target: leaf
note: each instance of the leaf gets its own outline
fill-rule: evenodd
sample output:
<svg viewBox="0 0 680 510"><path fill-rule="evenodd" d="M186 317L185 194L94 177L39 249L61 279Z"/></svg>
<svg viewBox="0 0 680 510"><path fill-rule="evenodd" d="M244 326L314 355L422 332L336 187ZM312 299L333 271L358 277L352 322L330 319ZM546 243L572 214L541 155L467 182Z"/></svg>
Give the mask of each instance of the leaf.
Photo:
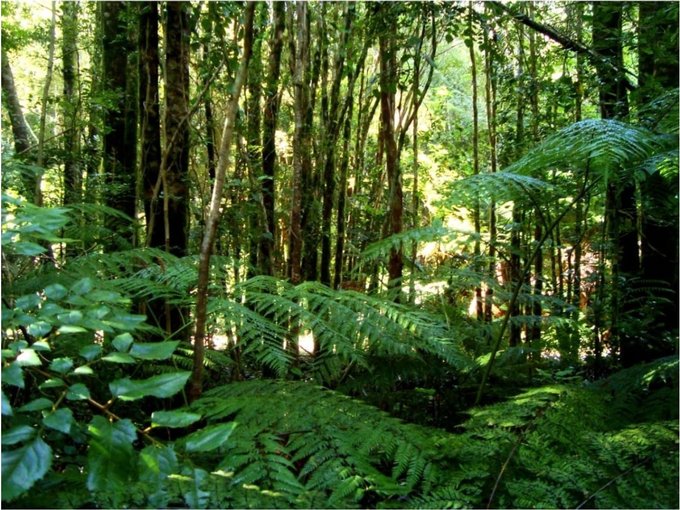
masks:
<svg viewBox="0 0 680 510"><path fill-rule="evenodd" d="M88 431L92 437L89 443L87 489L94 492L103 492L109 494L124 491L127 484L135 475L133 467L135 465L133 444L137 436L135 427L129 419L120 420L112 423L100 416L95 416L88 426Z"/></svg>
<svg viewBox="0 0 680 510"><path fill-rule="evenodd" d="M146 360L162 360L170 358L180 341L164 341L166 342L146 343L135 343L130 351L131 355L136 358Z"/></svg>
<svg viewBox="0 0 680 510"><path fill-rule="evenodd" d="M117 352L112 352L101 358L103 362L104 361L115 363L126 364L135 364L135 359L127 353Z"/></svg>
<svg viewBox="0 0 680 510"><path fill-rule="evenodd" d="M7 367L3 368L1 373L2 383L21 388L24 388L23 370L21 369L20 365L15 362L11 364Z"/></svg>
<svg viewBox="0 0 680 510"><path fill-rule="evenodd" d="M53 284L45 287L44 292L47 298L55 300L59 300L66 296L68 291L63 285L59 284Z"/></svg>
<svg viewBox="0 0 680 510"><path fill-rule="evenodd" d="M50 408L55 404L52 401L46 398L37 398L17 409L22 412L26 412L37 411Z"/></svg>
<svg viewBox="0 0 680 510"><path fill-rule="evenodd" d="M74 421L73 415L71 410L67 408L61 408L51 413L44 415L43 422L46 426L62 432L66 434L70 433L71 427Z"/></svg>
<svg viewBox="0 0 680 510"><path fill-rule="evenodd" d="M68 312L62 313L57 315L57 319L62 323L68 325L73 325L83 320L83 313L78 310L72 310Z"/></svg>
<svg viewBox="0 0 680 510"><path fill-rule="evenodd" d="M28 348L23 350L19 355L15 361L21 366L41 366L42 362L36 353L33 349Z"/></svg>
<svg viewBox="0 0 680 510"><path fill-rule="evenodd" d="M165 481L168 475L176 471L178 467L177 456L172 446L168 446L160 447L151 445L144 448L140 454L140 481L157 485Z"/></svg>
<svg viewBox="0 0 680 510"><path fill-rule="evenodd" d="M127 352L132 344L133 344L134 340L130 333L124 333L117 336L113 339L112 344L115 349L120 352Z"/></svg>
<svg viewBox="0 0 680 510"><path fill-rule="evenodd" d="M86 400L90 398L90 393L88 388L84 384L80 383L77 383L70 386L67 392L66 397L67 400L75 401L78 400Z"/></svg>
<svg viewBox="0 0 680 510"><path fill-rule="evenodd" d="M27 327L27 331L31 336L36 337L41 337L49 333L52 329L52 325L44 321L38 321L31 324Z"/></svg>
<svg viewBox="0 0 680 510"><path fill-rule="evenodd" d="M65 383L62 379L56 378L50 378L45 381L39 385L39 389L43 390L46 389L52 388L61 387L65 385Z"/></svg>
<svg viewBox="0 0 680 510"><path fill-rule="evenodd" d="M13 411L10 403L8 398L5 394L3 390L1 393L1 414L4 416L11 416L13 415Z"/></svg>
<svg viewBox="0 0 680 510"><path fill-rule="evenodd" d="M52 349L51 348L48 342L44 340L39 340L35 342L34 342L31 346L34 351L39 352L49 351Z"/></svg>
<svg viewBox="0 0 680 510"><path fill-rule="evenodd" d="M58 333L63 334L72 334L83 333L89 331L85 328L80 326L68 325L59 326Z"/></svg>
<svg viewBox="0 0 680 510"><path fill-rule="evenodd" d="M76 282L71 288L71 290L74 294L79 295L87 294L92 291L94 286L92 281L88 276Z"/></svg>
<svg viewBox="0 0 680 510"><path fill-rule="evenodd" d="M74 363L72 359L67 357L63 357L61 358L57 358L53 360L50 364L49 369L59 373L65 373L71 369Z"/></svg>
<svg viewBox="0 0 680 510"><path fill-rule="evenodd" d="M183 495L185 501L189 508L205 508L207 505L210 493L200 489L201 484L208 475L208 472L199 468L188 468L188 467L182 470L182 474L187 475L191 482L182 483L182 487L189 485L188 491L184 492Z"/></svg>
<svg viewBox="0 0 680 510"><path fill-rule="evenodd" d="M45 252L46 248L43 247L36 243L31 242L27 241L20 241L18 242L12 243L12 247L15 254L19 255L28 256L35 256Z"/></svg>
<svg viewBox="0 0 680 510"><path fill-rule="evenodd" d="M186 437L185 447L188 452L205 452L213 450L219 447L227 441L237 424L235 421L230 423L214 425L193 433Z"/></svg>
<svg viewBox="0 0 680 510"><path fill-rule="evenodd" d="M183 388L191 373L187 371L181 371L152 377L144 380L132 380L128 378L120 379L114 381L109 384L109 388L112 394L124 400L134 400L145 397L150 396L161 398L166 398L172 396L178 392Z"/></svg>
<svg viewBox="0 0 680 510"><path fill-rule="evenodd" d="M189 426L202 418L201 414L179 411L157 411L152 414L152 426L156 426L174 428L181 428Z"/></svg>
<svg viewBox="0 0 680 510"><path fill-rule="evenodd" d="M11 445L28 440L35 435L36 429L27 425L20 425L15 427L14 427L6 432L3 432L1 441L3 445Z"/></svg>
<svg viewBox="0 0 680 510"><path fill-rule="evenodd" d="M88 361L91 361L101 354L102 350L103 350L101 346L97 344L92 344L84 347L79 351L79 355L84 358Z"/></svg>
<svg viewBox="0 0 680 510"><path fill-rule="evenodd" d="M47 473L51 464L52 456L52 449L38 436L34 441L19 449L8 451L3 451L2 456L2 500L10 501L16 498L28 490Z"/></svg>
<svg viewBox="0 0 680 510"><path fill-rule="evenodd" d="M25 311L31 310L38 307L40 303L40 298L38 294L34 293L18 297L15 302L15 308Z"/></svg>
<svg viewBox="0 0 680 510"><path fill-rule="evenodd" d="M93 375L94 373L93 369L88 366L84 365L76 368L73 372L74 375Z"/></svg>

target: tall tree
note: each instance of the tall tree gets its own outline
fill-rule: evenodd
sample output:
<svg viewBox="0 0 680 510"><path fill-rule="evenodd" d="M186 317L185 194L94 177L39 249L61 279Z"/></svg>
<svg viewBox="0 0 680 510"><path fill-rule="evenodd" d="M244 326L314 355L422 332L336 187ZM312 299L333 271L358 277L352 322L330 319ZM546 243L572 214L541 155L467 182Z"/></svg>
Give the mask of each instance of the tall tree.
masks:
<svg viewBox="0 0 680 510"><path fill-rule="evenodd" d="M63 87L64 94L62 103L64 120L64 192L63 201L64 205L80 202L82 187L82 170L80 166L79 145L80 134L79 121L79 99L77 95L77 74L78 52L77 42L78 34L78 16L79 4L75 2L63 2L62 7L61 25L62 31L62 65Z"/></svg>
<svg viewBox="0 0 680 510"><path fill-rule="evenodd" d="M385 149L385 162L387 174L389 199L388 206L388 235L398 234L402 232L403 216L403 196L402 179L397 147L394 122L395 112L395 99L397 83L397 61L396 56L397 20L396 5L382 3L376 8L375 13L379 28L378 34L380 69L381 138ZM388 270L390 287L396 291L395 297L398 301L401 290L401 283L403 268L403 258L401 246L391 248L389 257Z"/></svg>
<svg viewBox="0 0 680 510"><path fill-rule="evenodd" d="M189 2L179 1L166 3L165 43L165 115L164 119L166 163L161 169L163 181L164 244L167 250L174 255L183 256L187 254L189 219L189 106L190 78L189 71L190 53Z"/></svg>
<svg viewBox="0 0 680 510"><path fill-rule="evenodd" d="M308 11L308 5L301 1L296 7L296 34L291 53L295 55L293 67L294 105L295 130L293 143L294 159L294 171L292 189L291 214L289 240L289 250L288 275L293 283L299 283L302 279L303 217L303 201L309 202L306 192L311 178L311 127L308 121L308 114L310 110L310 41ZM305 240L311 242L310 238Z"/></svg>
<svg viewBox="0 0 680 510"><path fill-rule="evenodd" d="M228 103L218 154L218 160L208 213L199 256L199 267L195 313L195 324L193 368L191 378L189 382L189 396L191 400L198 398L202 393L207 311L210 270L210 261L215 241L220 214L220 207L227 169L231 162L231 147L239 101L240 92L247 77L248 65L251 56L253 36L253 22L255 2L250 2L246 7L244 27L244 35L243 52L239 68L232 87L233 91Z"/></svg>
<svg viewBox="0 0 680 510"><path fill-rule="evenodd" d="M624 287L620 283L620 277L630 278L638 275L640 262L638 249L637 210L635 196L635 185L630 178L618 179L615 174L608 178L606 201L606 214L609 230L609 239L612 245L610 257L612 270L611 333L613 341L618 344L622 361L627 367L635 361L638 340L621 331L618 324L622 311L626 311L623 297ZM618 2L593 2L593 50L615 65L596 65L599 81L599 100L601 117L607 119L626 119L629 113L629 107L626 84L626 78L623 72L623 51L622 32L623 4Z"/></svg>
<svg viewBox="0 0 680 510"><path fill-rule="evenodd" d="M658 320L651 336L659 337L658 327L672 329L678 327L678 260L677 179L664 177L659 170L646 175L641 184L641 265L644 284L654 287L662 282L671 293L668 299L657 306ZM678 88L678 4L674 2L639 2L638 49L638 107L644 109L647 104L667 91ZM643 116L640 121L651 129L656 129L653 118L648 119ZM653 352L649 356L658 354Z"/></svg>
<svg viewBox="0 0 680 510"><path fill-rule="evenodd" d="M131 218L135 217L136 178L135 177L136 143L130 135L131 124L128 120L133 116L126 110L132 105L127 95L130 91L128 84L128 56L131 52L128 35L128 18L126 14L129 5L125 2L106 1L99 3L102 29L102 68L104 85L112 100L104 116L103 153L103 164L106 187L105 201L107 205L126 214ZM123 223L116 217L108 217L106 223L116 238L107 245L109 249L120 249L134 244L134 231L127 223Z"/></svg>
<svg viewBox="0 0 680 510"><path fill-rule="evenodd" d="M273 254L276 236L275 199L276 165L276 143L275 138L280 100L279 81L283 43L283 35L285 28L285 2L272 2L272 29L270 37L267 75L264 87L263 137L262 164L263 177L262 188L262 197L266 220L267 232L261 239L258 258L261 272L267 274L273 274Z"/></svg>
<svg viewBox="0 0 680 510"><path fill-rule="evenodd" d="M14 150L15 158L28 162L34 161L34 155L32 149L37 142L37 138L26 121L17 91L5 44L1 50L1 66L2 100L10 121L14 143ZM23 192L31 203L36 201L37 176L34 171L22 171ZM4 33L2 39L6 39Z"/></svg>

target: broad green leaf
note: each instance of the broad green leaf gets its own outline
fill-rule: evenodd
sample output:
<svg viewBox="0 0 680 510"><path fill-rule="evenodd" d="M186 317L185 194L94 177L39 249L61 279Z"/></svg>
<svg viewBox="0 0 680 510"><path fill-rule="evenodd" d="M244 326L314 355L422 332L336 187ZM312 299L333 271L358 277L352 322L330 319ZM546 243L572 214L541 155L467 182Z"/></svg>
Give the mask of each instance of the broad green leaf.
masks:
<svg viewBox="0 0 680 510"><path fill-rule="evenodd" d="M88 469L87 486L88 490L95 492L113 493L125 490L128 483L134 478L136 465L133 444L137 436L135 427L129 419L125 419L114 422L110 422L102 416L95 416L87 427L91 436L88 453Z"/></svg>
<svg viewBox="0 0 680 510"><path fill-rule="evenodd" d="M103 362L104 361L123 364L135 364L135 359L127 353L117 352L113 352L101 358Z"/></svg>
<svg viewBox="0 0 680 510"><path fill-rule="evenodd" d="M50 351L51 349L50 345L49 344L46 340L39 340L35 342L31 345L32 349L37 352L41 352Z"/></svg>
<svg viewBox="0 0 680 510"><path fill-rule="evenodd" d="M3 451L2 456L2 500L11 501L25 492L46 474L50 467L52 459L52 449L38 436L35 440L21 448L9 451Z"/></svg>
<svg viewBox="0 0 680 510"><path fill-rule="evenodd" d="M71 290L74 294L79 295L87 294L92 291L94 286L92 281L88 276L76 282L71 288Z"/></svg>
<svg viewBox="0 0 680 510"><path fill-rule="evenodd" d="M178 392L183 388L191 373L187 371L182 371L152 377L144 380L132 380L128 378L120 379L113 381L109 384L109 388L112 394L124 400L134 400L145 397L150 396L161 398L166 398L172 396Z"/></svg>
<svg viewBox="0 0 680 510"><path fill-rule="evenodd" d="M49 368L54 371L60 373L65 373L71 369L74 363L72 359L67 357L63 357L61 358L57 358L53 360L50 364Z"/></svg>
<svg viewBox="0 0 680 510"><path fill-rule="evenodd" d="M185 438L186 440L185 447L188 452L205 452L213 450L219 447L227 441L237 424L235 421L227 424L219 424L207 427L191 434Z"/></svg>
<svg viewBox="0 0 680 510"><path fill-rule="evenodd" d="M5 394L3 390L1 393L1 414L4 416L11 416L13 415L13 411L10 402L8 398Z"/></svg>
<svg viewBox="0 0 680 510"><path fill-rule="evenodd" d="M130 351L131 355L136 358L146 360L161 360L168 359L175 350L180 341L164 341L166 342L146 343L135 343Z"/></svg>
<svg viewBox="0 0 680 510"><path fill-rule="evenodd" d="M26 404L18 409L19 411L24 412L38 411L52 407L54 403L50 400L46 398L37 398Z"/></svg>
<svg viewBox="0 0 680 510"><path fill-rule="evenodd" d="M71 310L71 311L57 315L57 319L62 323L68 325L73 325L79 322L83 319L83 313L78 310Z"/></svg>
<svg viewBox="0 0 680 510"><path fill-rule="evenodd" d="M58 332L60 334L72 334L83 333L89 331L85 328L80 326L70 325L64 325L59 327Z"/></svg>
<svg viewBox="0 0 680 510"><path fill-rule="evenodd" d="M79 351L79 355L86 359L87 361L91 361L100 355L103 349L100 345L96 344L92 344L84 347Z"/></svg>
<svg viewBox="0 0 680 510"><path fill-rule="evenodd" d="M74 420L73 415L71 410L67 408L61 408L48 414L44 412L43 422L46 426L67 434L69 433Z"/></svg>
<svg viewBox="0 0 680 510"><path fill-rule="evenodd" d="M159 447L154 445L151 445L144 448L140 454L140 480L147 483L158 485L165 481L168 476L177 470L178 466L177 456L172 446Z"/></svg>
<svg viewBox="0 0 680 510"><path fill-rule="evenodd" d="M65 386L65 382L61 379L57 378L51 378L44 381L41 385L40 383L39 388L42 390L52 388Z"/></svg>
<svg viewBox="0 0 680 510"><path fill-rule="evenodd" d="M66 296L68 290L63 285L59 284L53 284L48 286L43 290L47 298L57 300L61 299Z"/></svg>
<svg viewBox="0 0 680 510"><path fill-rule="evenodd" d="M93 375L94 373L93 369L91 367L84 365L85 366L76 367L78 368L74 369L72 373L75 375Z"/></svg>
<svg viewBox="0 0 680 510"><path fill-rule="evenodd" d="M36 337L41 337L48 334L52 330L52 325L47 322L43 321L38 321L31 324L27 326L27 331L31 336Z"/></svg>
<svg viewBox="0 0 680 510"><path fill-rule="evenodd" d="M184 428L201 419L201 414L178 411L157 411L152 414L152 426L156 426L174 428Z"/></svg>
<svg viewBox="0 0 680 510"><path fill-rule="evenodd" d="M24 340L19 340L17 341L11 342L8 347L16 354L19 354L19 352L28 347L29 343Z"/></svg>
<svg viewBox="0 0 680 510"><path fill-rule="evenodd" d="M2 383L21 388L24 388L23 370L21 369L20 365L15 362L4 368L3 367L1 375Z"/></svg>
<svg viewBox="0 0 680 510"><path fill-rule="evenodd" d="M66 398L71 401L78 400L86 400L90 397L90 393L88 388L84 384L80 383L77 383L70 386L67 393Z"/></svg>
<svg viewBox="0 0 680 510"><path fill-rule="evenodd" d="M127 352L134 341L133 337L128 333L124 333L117 336L113 339L112 344L115 349L120 352Z"/></svg>
<svg viewBox="0 0 680 510"><path fill-rule="evenodd" d="M11 445L28 440L34 436L36 432L36 429L27 425L19 425L7 431L2 433L2 441L1 441L3 445Z"/></svg>
<svg viewBox="0 0 680 510"><path fill-rule="evenodd" d="M39 306L40 302L40 298L38 294L34 293L30 294L24 295L16 299L15 303L15 307L21 310L26 311L31 310Z"/></svg>
<svg viewBox="0 0 680 510"><path fill-rule="evenodd" d="M36 353L33 349L27 348L22 351L17 358L16 361L20 366L41 366L42 362Z"/></svg>

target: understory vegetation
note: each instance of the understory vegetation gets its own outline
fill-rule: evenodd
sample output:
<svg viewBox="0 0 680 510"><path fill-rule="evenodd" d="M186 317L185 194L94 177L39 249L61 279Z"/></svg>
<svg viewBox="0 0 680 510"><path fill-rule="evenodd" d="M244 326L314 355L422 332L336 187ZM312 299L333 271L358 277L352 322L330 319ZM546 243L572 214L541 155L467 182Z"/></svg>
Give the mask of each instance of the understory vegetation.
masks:
<svg viewBox="0 0 680 510"><path fill-rule="evenodd" d="M3 2L2 263L2 505L7 508L679 508L678 436L678 3L672 2L461 3L191 2L54 2L39 15L20 3Z"/></svg>

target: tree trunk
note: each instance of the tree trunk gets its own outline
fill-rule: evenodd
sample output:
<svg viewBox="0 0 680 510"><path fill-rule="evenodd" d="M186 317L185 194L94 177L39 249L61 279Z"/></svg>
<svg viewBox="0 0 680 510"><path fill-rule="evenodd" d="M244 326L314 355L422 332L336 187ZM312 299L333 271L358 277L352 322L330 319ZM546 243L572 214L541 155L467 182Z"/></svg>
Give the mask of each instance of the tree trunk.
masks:
<svg viewBox="0 0 680 510"><path fill-rule="evenodd" d="M307 195L311 178L311 140L310 125L308 121L310 82L309 20L306 3L302 2L296 5L296 43L293 81L294 85L294 105L295 129L293 145L294 157L294 171L292 189L291 220L290 224L288 274L292 283L296 284L302 281L303 216L304 205L308 205L310 201ZM305 238L305 243L313 240ZM311 268L307 268L306 272L308 275Z"/></svg>
<svg viewBox="0 0 680 510"><path fill-rule="evenodd" d="M189 1L167 2L166 24L165 81L166 96L165 129L167 160L165 169L160 169L164 176L163 194L164 230L164 243L167 251L177 256L187 255L189 189L188 185L189 149L189 87L190 35L188 14L190 7Z"/></svg>
<svg viewBox="0 0 680 510"><path fill-rule="evenodd" d="M141 118L141 145L140 167L142 174L142 180L145 216L146 216L147 236L151 234L151 239L147 239L147 245L155 248L164 247L163 214L162 209L158 207L152 207L155 187L159 177L161 162L161 147L159 85L159 50L158 27L159 23L158 6L157 2L145 2L140 4L139 33L139 78L140 82L139 103ZM149 227L152 223L157 226L149 232Z"/></svg>
<svg viewBox="0 0 680 510"><path fill-rule="evenodd" d="M639 264L637 225L637 214L634 183L629 180L621 183L611 182L607 186L606 206L609 228L608 236L613 247L610 256L612 277L610 334L615 348L619 346L621 359L624 366L629 366L638 360L640 341L632 337L626 332L620 329L618 322L622 312L630 312L622 297L625 287L620 284L620 277L627 278L638 276ZM622 19L623 4L616 2L593 2L593 47L598 53L612 62L614 66L597 65L597 72L600 84L599 91L601 117L607 119L617 118L622 120L628 116L629 111L625 79L623 75Z"/></svg>
<svg viewBox="0 0 680 510"><path fill-rule="evenodd" d="M33 145L37 143L36 137L25 119L16 89L12 72L5 47L2 47L1 53L2 65L1 71L3 104L9 117L14 141L14 158L29 163L34 161ZM22 172L23 195L31 202L36 202L37 177L34 173Z"/></svg>
<svg viewBox="0 0 680 510"><path fill-rule="evenodd" d="M652 287L665 286L668 292L661 296L668 300L655 306L659 318L649 336L653 338L660 338L664 330L672 330L678 328L678 225L677 214L671 214L668 205L677 201L678 180L666 178L657 171L645 177L641 184L641 260L643 284ZM678 63L677 52L678 4L669 2L639 2L639 31L638 35L639 89L638 103L640 107L659 96L663 92L678 87ZM651 355L662 355L667 348L661 347ZM640 118L641 123L649 125L651 119ZM673 15L673 19L668 18L669 10Z"/></svg>
<svg viewBox="0 0 680 510"><path fill-rule="evenodd" d="M280 99L279 82L283 41L283 35L285 28L285 2L272 2L272 28L267 76L264 91L265 99L263 119L263 137L262 168L263 172L262 191L263 206L265 211L267 231L260 241L258 261L259 259L261 274L273 275L273 253L275 248L276 230L275 204L276 160L276 150L275 137Z"/></svg>
<svg viewBox="0 0 680 510"><path fill-rule="evenodd" d="M465 40L468 45L471 69L473 128L472 148L473 152L473 175L479 175L479 126L477 66L475 52L473 28L473 19L474 9L472 0L469 4L468 22L469 40ZM481 215L479 198L477 198L474 205L473 216L475 235L474 249L475 269L481 277L480 259L481 255ZM484 318L484 304L481 283L475 287L476 319L481 322Z"/></svg>
<svg viewBox="0 0 680 510"><path fill-rule="evenodd" d="M80 203L82 188L82 171L80 167L79 145L80 133L78 122L79 100L76 94L77 79L76 70L78 54L77 42L78 32L78 4L74 2L64 2L62 6L62 69L64 97L62 101L65 132L64 137L64 186L63 205Z"/></svg>
<svg viewBox="0 0 680 510"><path fill-rule="evenodd" d="M381 29L378 36L379 43L381 123L381 136L385 149L385 159L388 182L389 197L388 218L388 235L394 235L402 232L403 215L403 198L402 179L395 136L394 118L395 110L395 93L397 80L396 39L397 30L395 17L391 12L392 8L391 4L381 4L376 10L376 14L381 24ZM394 293L395 300L399 301L401 292L401 285L403 266L402 247L391 247L388 264L389 286Z"/></svg>
<svg viewBox="0 0 680 510"><path fill-rule="evenodd" d="M130 52L127 35L128 29L126 17L127 3L111 1L105 1L100 4L103 31L102 46L103 82L113 99L113 105L106 111L104 120L105 130L103 137L103 156L104 180L106 187L106 205L124 213L133 219L135 215L135 169L136 149L135 145L128 145L130 138L126 133L127 122L126 108L129 104L126 94L128 90L128 64L127 57ZM110 251L128 248L134 244L134 232L129 223L113 217L108 217L106 221L107 226L116 238L106 246Z"/></svg>
<svg viewBox="0 0 680 510"><path fill-rule="evenodd" d="M203 365L204 361L209 278L210 280L210 261L215 241L218 223L221 215L220 207L227 169L231 161L231 153L232 141L240 93L247 76L248 66L251 54L253 35L253 22L255 2L247 3L245 14L244 33L244 41L242 57L232 90L232 94L227 105L226 116L219 149L215 178L199 258L199 265L195 314L196 327L194 341L193 369L189 385L189 397L192 402L202 394Z"/></svg>

